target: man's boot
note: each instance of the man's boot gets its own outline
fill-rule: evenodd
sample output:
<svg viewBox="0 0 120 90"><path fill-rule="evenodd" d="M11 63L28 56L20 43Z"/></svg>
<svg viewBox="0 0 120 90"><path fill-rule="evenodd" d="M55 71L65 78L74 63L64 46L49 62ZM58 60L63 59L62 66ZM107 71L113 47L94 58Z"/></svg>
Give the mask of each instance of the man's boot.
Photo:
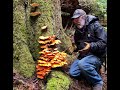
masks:
<svg viewBox="0 0 120 90"><path fill-rule="evenodd" d="M98 84L94 86L93 89L94 90L102 90L102 86L104 85Z"/></svg>

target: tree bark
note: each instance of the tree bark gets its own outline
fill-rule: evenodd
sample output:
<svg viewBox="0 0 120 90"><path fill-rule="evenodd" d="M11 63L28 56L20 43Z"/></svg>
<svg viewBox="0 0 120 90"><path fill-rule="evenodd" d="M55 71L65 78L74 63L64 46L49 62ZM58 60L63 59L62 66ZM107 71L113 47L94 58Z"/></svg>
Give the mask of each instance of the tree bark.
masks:
<svg viewBox="0 0 120 90"><path fill-rule="evenodd" d="M20 0L16 1L18 0L13 0L13 68L17 70L20 74L26 77L31 77L33 74L35 70L35 63L33 59L32 55L28 46L27 39L26 30L25 13L24 2Z"/></svg>

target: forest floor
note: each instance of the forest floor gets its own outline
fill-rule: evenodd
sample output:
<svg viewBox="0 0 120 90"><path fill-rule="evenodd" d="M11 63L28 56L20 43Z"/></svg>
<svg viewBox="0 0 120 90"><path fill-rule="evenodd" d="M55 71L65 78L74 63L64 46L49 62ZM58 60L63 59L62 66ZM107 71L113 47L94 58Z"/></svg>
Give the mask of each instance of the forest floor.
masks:
<svg viewBox="0 0 120 90"><path fill-rule="evenodd" d="M19 74L17 72L13 71L13 90L44 90L43 87L45 85L46 81L44 80L39 80L37 77L36 79L36 74L32 76L34 77L27 79L26 79ZM81 81L79 78L79 80L72 78L73 82L70 86L69 90L92 90L92 88L86 81L82 79ZM102 77L104 82L103 89L103 90L107 90L107 72L104 71L106 70L102 70L101 77ZM101 68L104 69L104 67Z"/></svg>
<svg viewBox="0 0 120 90"><path fill-rule="evenodd" d="M34 76L28 79L23 77L14 70L13 71L13 90L45 90L46 82L47 84L46 80L41 80L36 77L36 73L33 75ZM71 78L73 81L73 82L70 86L69 90L92 90L92 88L87 82L87 81L81 78L82 79L75 79L71 77ZM101 76L103 79L104 84L103 86L103 90L107 90L107 70L105 73L105 68L103 65L101 71ZM73 36L74 30L68 30L68 32L66 32L67 34L71 36L72 37L70 37L73 42ZM63 70L65 74L66 73L69 77L69 71L68 73L69 69L69 65L66 70ZM77 57L77 53L76 55L75 52L73 56Z"/></svg>

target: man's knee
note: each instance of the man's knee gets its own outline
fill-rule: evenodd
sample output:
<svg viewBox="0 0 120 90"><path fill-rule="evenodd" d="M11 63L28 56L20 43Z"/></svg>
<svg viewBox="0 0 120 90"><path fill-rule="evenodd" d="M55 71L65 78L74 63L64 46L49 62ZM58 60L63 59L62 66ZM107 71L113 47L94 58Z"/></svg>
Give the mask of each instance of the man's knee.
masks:
<svg viewBox="0 0 120 90"><path fill-rule="evenodd" d="M70 76L74 76L76 74L71 70L69 70L69 72Z"/></svg>
<svg viewBox="0 0 120 90"><path fill-rule="evenodd" d="M80 70L78 64L79 60L75 60L71 66L69 72L70 75L73 76L79 76L80 74Z"/></svg>
<svg viewBox="0 0 120 90"><path fill-rule="evenodd" d="M79 60L78 65L81 70L85 70L86 66L85 62L81 61L80 62Z"/></svg>
<svg viewBox="0 0 120 90"><path fill-rule="evenodd" d="M75 70L71 69L69 71L70 76L75 77L79 76L80 75L80 71L79 70Z"/></svg>

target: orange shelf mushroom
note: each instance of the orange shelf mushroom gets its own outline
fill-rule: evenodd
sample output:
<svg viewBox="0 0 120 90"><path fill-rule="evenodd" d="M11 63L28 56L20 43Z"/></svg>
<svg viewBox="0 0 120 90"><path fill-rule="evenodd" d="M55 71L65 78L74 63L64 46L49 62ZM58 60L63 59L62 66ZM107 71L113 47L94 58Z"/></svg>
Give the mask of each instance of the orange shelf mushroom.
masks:
<svg viewBox="0 0 120 90"><path fill-rule="evenodd" d="M39 38L40 40L44 40L49 39L49 36L43 37L45 36L40 36Z"/></svg>
<svg viewBox="0 0 120 90"><path fill-rule="evenodd" d="M37 78L44 79L45 75L46 75L51 71L51 67L45 66L36 65L37 77Z"/></svg>
<svg viewBox="0 0 120 90"><path fill-rule="evenodd" d="M40 5L37 3L33 3L29 5L33 7L38 7Z"/></svg>
<svg viewBox="0 0 120 90"><path fill-rule="evenodd" d="M43 30L47 29L47 26L44 26L40 28Z"/></svg>
<svg viewBox="0 0 120 90"><path fill-rule="evenodd" d="M38 61L37 59L37 63L36 70L37 68L37 73L36 73L38 78L43 79L44 79L46 75L50 72L52 68L61 67L67 64L67 62L66 58L67 54L63 52L58 51L58 48L57 50L56 45L61 43L61 42L60 40L56 40L56 36L54 35L50 36L46 36L48 37L42 36L40 36L38 41L40 45L40 48L43 50L39 52L40 56Z"/></svg>
<svg viewBox="0 0 120 90"><path fill-rule="evenodd" d="M41 14L41 12L36 12L38 11L34 12L32 12L31 11L30 16L37 16Z"/></svg>

